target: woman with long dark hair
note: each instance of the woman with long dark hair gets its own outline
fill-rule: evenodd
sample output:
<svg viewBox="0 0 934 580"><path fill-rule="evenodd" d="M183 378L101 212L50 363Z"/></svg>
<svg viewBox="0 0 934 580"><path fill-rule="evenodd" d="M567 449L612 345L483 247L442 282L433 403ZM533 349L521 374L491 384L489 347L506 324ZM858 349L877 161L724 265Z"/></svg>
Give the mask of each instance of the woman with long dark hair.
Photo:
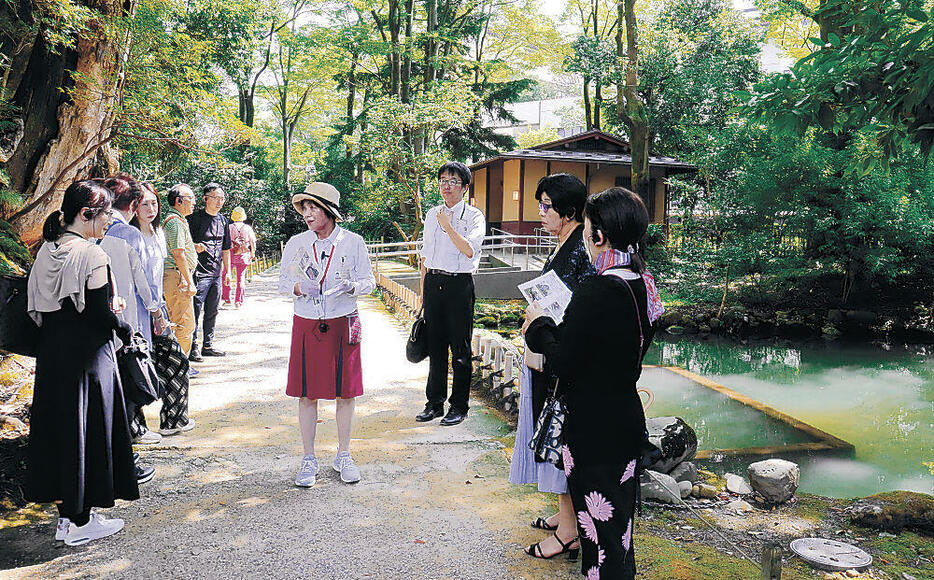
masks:
<svg viewBox="0 0 934 580"><path fill-rule="evenodd" d="M139 497L124 399L117 369L114 334L128 341L132 328L113 312L125 306L115 299L108 257L94 240L102 237L111 220L113 194L99 183L82 181L71 184L65 191L61 208L47 218L43 231L44 244L40 248L28 279L28 312L40 327L32 410L25 495L29 501L58 504L60 518L55 537L69 545L78 545L119 532L124 520L109 519L90 510L95 507L112 507L116 499L134 500Z"/></svg>
<svg viewBox="0 0 934 580"><path fill-rule="evenodd" d="M164 387L160 417L160 435L169 436L193 430L196 422L188 417L189 386L189 362L171 329L153 333L153 361ZM148 182L141 182L142 197L130 224L139 229L143 239L142 266L153 293L160 298L162 309L166 308L163 296L163 283L165 260L168 254L165 235L159 224L161 209L159 197L154 186ZM163 312L166 319L168 312Z"/></svg>
<svg viewBox="0 0 934 580"><path fill-rule="evenodd" d="M564 433L563 463L577 520L582 552L582 573L591 578L635 578L632 540L638 481L638 460L647 442L644 411L635 386L641 374L642 360L654 334L653 323L663 311L652 277L648 275L638 249L648 225L648 212L637 194L622 188L612 188L589 197L585 208L584 241L598 274L584 281L573 295L561 324L556 326L535 303L528 308L524 330L528 346L544 354L560 380L559 393L564 395L567 411Z"/></svg>

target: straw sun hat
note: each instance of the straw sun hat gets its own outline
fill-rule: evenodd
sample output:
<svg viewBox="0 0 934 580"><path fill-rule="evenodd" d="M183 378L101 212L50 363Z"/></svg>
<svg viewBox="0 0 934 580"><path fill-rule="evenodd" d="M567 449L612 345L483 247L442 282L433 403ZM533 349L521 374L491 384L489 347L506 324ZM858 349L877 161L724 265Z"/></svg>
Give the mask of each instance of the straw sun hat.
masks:
<svg viewBox="0 0 934 580"><path fill-rule="evenodd" d="M334 186L323 182L312 182L303 191L293 194L291 201L293 206L298 213L302 214L302 202L308 200L323 208L328 213L332 215L336 221L342 221L342 217L339 210L340 193Z"/></svg>
<svg viewBox="0 0 934 580"><path fill-rule="evenodd" d="M245 210L240 206L236 206L232 212L231 216L231 220L235 222L240 222L245 221L246 217Z"/></svg>

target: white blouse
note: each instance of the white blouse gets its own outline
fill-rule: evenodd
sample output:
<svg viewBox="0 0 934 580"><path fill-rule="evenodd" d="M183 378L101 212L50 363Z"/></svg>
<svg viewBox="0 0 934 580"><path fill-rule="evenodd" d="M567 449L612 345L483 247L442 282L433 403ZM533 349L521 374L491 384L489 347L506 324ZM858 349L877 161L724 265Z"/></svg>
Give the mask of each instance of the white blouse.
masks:
<svg viewBox="0 0 934 580"><path fill-rule="evenodd" d="M279 292L292 297L295 315L307 319L330 319L348 315L357 310L356 297L371 294L376 285L365 243L360 235L336 226L326 239L318 239L317 234L310 230L294 236L286 243L280 265ZM323 294L315 297L294 296L294 288L303 275L321 284ZM334 291L345 280L349 280L353 286L351 293Z"/></svg>

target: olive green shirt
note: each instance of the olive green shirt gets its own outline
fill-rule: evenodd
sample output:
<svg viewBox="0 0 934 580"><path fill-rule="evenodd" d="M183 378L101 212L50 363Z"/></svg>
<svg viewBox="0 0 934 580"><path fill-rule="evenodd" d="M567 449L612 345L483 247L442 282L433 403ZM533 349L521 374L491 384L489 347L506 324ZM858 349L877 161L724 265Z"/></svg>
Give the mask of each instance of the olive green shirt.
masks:
<svg viewBox="0 0 934 580"><path fill-rule="evenodd" d="M184 248L186 261L190 272L193 272L197 262L197 254L194 243L187 220L174 208L170 208L163 224L168 252L165 262L165 269L178 269L172 249Z"/></svg>

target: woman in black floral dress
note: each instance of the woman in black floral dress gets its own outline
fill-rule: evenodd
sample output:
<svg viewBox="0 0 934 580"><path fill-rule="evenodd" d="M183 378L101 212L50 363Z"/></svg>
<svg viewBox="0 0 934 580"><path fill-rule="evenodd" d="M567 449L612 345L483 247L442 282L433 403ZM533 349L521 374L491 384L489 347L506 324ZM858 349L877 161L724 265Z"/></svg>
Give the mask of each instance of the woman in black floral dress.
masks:
<svg viewBox="0 0 934 580"><path fill-rule="evenodd" d="M622 188L613 188L591 196L585 207L584 241L598 274L585 280L573 295L561 324L556 326L536 305L529 306L524 330L527 343L534 351L543 353L560 379L559 393L564 394L568 412L564 430L563 462L581 540L582 572L589 578L634 579L635 571L632 542L638 476L636 463L647 441L644 412L636 387L644 355L654 335L653 323L664 311L651 278L636 250L647 228L648 214L639 196Z"/></svg>

